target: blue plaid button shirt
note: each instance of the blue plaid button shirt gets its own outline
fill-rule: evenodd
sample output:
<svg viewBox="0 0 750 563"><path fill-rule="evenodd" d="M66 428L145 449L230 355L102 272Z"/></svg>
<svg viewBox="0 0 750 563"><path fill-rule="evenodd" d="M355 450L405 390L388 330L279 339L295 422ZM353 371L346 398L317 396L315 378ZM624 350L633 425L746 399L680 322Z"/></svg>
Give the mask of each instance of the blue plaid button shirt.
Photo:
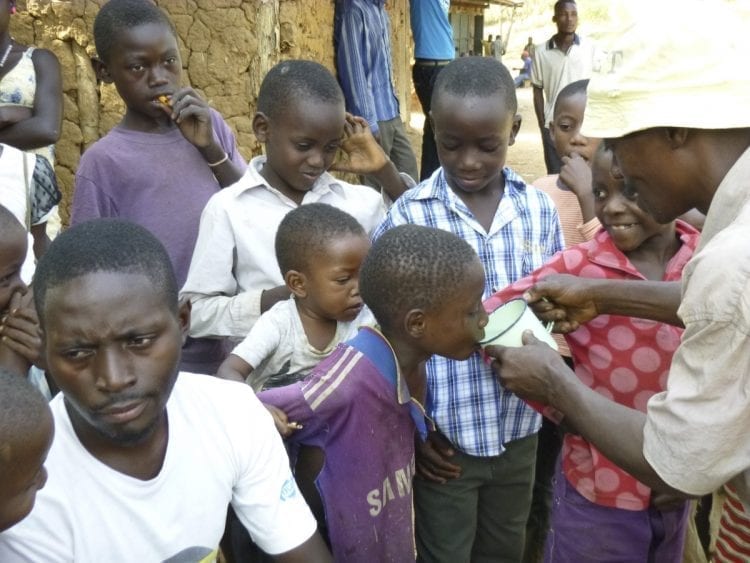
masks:
<svg viewBox="0 0 750 563"><path fill-rule="evenodd" d="M562 232L555 206L546 194L527 184L507 166L504 170L505 191L495 215L490 231L486 232L463 202L448 186L441 167L430 178L405 193L392 206L386 218L373 235L374 239L390 228L407 223L424 225L450 231L467 241L478 254L485 269L485 299L497 290L531 273L564 247ZM504 450L504 443L538 432L541 417L514 395L504 390L477 353L467 360L459 362L435 355L426 365L429 395L427 409L440 430L457 448L470 455L486 457L500 455Z"/></svg>

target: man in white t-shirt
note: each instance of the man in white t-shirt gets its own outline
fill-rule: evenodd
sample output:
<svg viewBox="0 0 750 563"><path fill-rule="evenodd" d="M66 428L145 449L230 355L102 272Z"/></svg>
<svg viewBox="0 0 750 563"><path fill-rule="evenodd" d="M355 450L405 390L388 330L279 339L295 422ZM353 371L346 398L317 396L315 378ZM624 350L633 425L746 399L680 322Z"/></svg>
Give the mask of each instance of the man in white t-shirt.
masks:
<svg viewBox="0 0 750 563"><path fill-rule="evenodd" d="M555 150L549 127L552 120L555 102L558 94L567 84L591 77L594 55L593 45L590 41L582 39L576 32L578 24L577 6L575 0L559 0L555 3L553 20L557 27L557 33L546 41L536 46L532 65L531 80L535 113L542 137L545 162L548 174L560 173L561 161Z"/></svg>
<svg viewBox="0 0 750 563"><path fill-rule="evenodd" d="M62 392L50 403L57 431L47 461L49 479L28 519L0 535L0 561L213 561L216 557L229 503L258 545L281 562L331 561L314 520L293 480L284 448L268 414L247 386L178 371L181 346L189 324L189 304L178 305L175 277L164 247L144 228L119 220L104 219L79 224L58 237L39 263L35 278L35 300L45 338L44 345L49 371Z"/></svg>

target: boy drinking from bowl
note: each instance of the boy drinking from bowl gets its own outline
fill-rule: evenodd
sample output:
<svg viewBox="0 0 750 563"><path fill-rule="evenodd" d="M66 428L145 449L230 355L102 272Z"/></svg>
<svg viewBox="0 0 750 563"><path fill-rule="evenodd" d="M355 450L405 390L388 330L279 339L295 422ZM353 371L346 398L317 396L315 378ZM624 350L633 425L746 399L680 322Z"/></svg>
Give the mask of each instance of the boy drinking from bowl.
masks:
<svg viewBox="0 0 750 563"><path fill-rule="evenodd" d="M374 238L391 228L406 223L421 224L450 231L464 239L477 252L485 269L484 296L529 274L564 247L561 229L554 205L546 195L526 183L504 163L520 126L514 82L505 66L490 57L466 57L454 60L439 73L433 93L431 113L441 167L432 177L398 198ZM463 362L435 355L427 364L427 380L432 405L428 413L439 429L418 444L417 473L423 477L415 480L415 517L419 557L426 561L521 560L533 481L537 436L541 418L519 399L501 387L477 352Z"/></svg>
<svg viewBox="0 0 750 563"><path fill-rule="evenodd" d="M425 386L423 364L433 353L461 360L475 354L488 320L481 303L484 287L484 269L472 247L452 234L442 230L407 224L388 231L374 243L360 271L360 296L372 312L381 330L362 327L355 338L341 344L300 383L260 392L259 399L284 411L276 425L293 444L322 447L326 460L316 480L322 499L334 560L348 563L382 561L415 561L412 507L412 480L415 464L415 430L423 441L428 431L423 408ZM303 428L291 433L287 419L301 424Z"/></svg>

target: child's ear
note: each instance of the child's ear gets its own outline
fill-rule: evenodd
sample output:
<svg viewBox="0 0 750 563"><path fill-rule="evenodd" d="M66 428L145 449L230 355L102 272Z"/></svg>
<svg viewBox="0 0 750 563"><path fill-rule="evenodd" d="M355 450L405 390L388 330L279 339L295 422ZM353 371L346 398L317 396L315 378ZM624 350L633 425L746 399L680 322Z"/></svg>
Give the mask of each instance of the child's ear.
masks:
<svg viewBox="0 0 750 563"><path fill-rule="evenodd" d="M269 125L269 119L264 113L260 112L256 112L253 118L253 131L256 137L259 142L263 143L267 142L268 137Z"/></svg>
<svg viewBox="0 0 750 563"><path fill-rule="evenodd" d="M181 298L178 304L178 320L180 327L183 347L189 334L191 311L192 306L190 300L186 298Z"/></svg>
<svg viewBox="0 0 750 563"><path fill-rule="evenodd" d="M515 144L515 139L520 129L521 124L522 120L522 116L520 114L516 114L513 119L513 123L510 134L509 139L508 146Z"/></svg>
<svg viewBox="0 0 750 563"><path fill-rule="evenodd" d="M105 63L98 58L95 57L90 59L93 68L96 76L99 81L106 83L112 83L113 79Z"/></svg>
<svg viewBox="0 0 750 563"><path fill-rule="evenodd" d="M425 334L427 326L427 321L425 313L422 309L412 309L407 312L404 318L404 329L409 336L415 339L421 339Z"/></svg>
<svg viewBox="0 0 750 563"><path fill-rule="evenodd" d="M294 270L290 270L284 275L285 283L295 297L304 298L307 296L306 283L306 276L302 273Z"/></svg>
<svg viewBox="0 0 750 563"><path fill-rule="evenodd" d="M664 129L671 148L675 149L681 147L686 143L689 133L688 128L674 127L668 127Z"/></svg>

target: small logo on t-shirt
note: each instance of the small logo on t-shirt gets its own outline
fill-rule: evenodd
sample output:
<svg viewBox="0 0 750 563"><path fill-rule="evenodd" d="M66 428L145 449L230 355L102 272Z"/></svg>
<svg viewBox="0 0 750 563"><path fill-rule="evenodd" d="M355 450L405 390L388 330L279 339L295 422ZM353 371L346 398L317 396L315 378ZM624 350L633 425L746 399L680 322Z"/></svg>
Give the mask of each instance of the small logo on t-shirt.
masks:
<svg viewBox="0 0 750 563"><path fill-rule="evenodd" d="M296 484L293 477L289 477L282 486L281 491L280 498L283 502L295 496L297 492Z"/></svg>

